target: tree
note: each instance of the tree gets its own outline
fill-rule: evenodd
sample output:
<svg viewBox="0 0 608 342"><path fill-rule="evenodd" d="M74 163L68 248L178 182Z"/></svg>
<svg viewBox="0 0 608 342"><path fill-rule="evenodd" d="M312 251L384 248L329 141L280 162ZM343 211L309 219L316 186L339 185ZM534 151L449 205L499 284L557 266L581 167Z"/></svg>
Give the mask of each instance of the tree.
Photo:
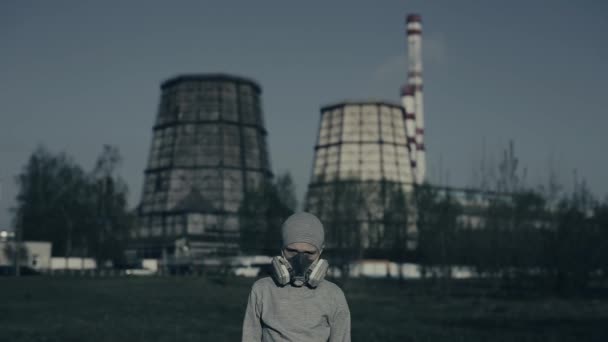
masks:
<svg viewBox="0 0 608 342"><path fill-rule="evenodd" d="M350 267L353 261L358 260L362 257L365 239L369 241L369 235L364 237L365 232L369 232L370 227L374 222L375 211L373 205L376 200L373 184L364 185L360 182L352 180L343 180L332 183L325 188L324 197L326 201L319 203L324 206L322 218L326 229L326 246L331 263L339 269L344 283L350 274Z"/></svg>
<svg viewBox="0 0 608 342"><path fill-rule="evenodd" d="M122 257L122 248L126 238L126 232L134 220L127 210L127 187L115 172L121 160L118 149L105 145L93 171L88 173L64 153L53 154L43 147L36 149L17 178L18 188L16 217L22 218L16 224L23 233L23 239L51 241L53 255L69 257L74 255L95 257L100 262L110 259L118 262Z"/></svg>
<svg viewBox="0 0 608 342"><path fill-rule="evenodd" d="M28 260L28 252L27 248L23 245L19 246L13 241L12 241L5 244L2 252L6 258L11 264L17 262L17 258L19 258L19 262L23 264Z"/></svg>
<svg viewBox="0 0 608 342"><path fill-rule="evenodd" d="M496 184L496 191L503 193L513 193L522 189L526 177L526 173L525 169L521 174L518 169L519 163L519 159L515 156L513 140L509 141L509 149L503 151L503 158L498 167L498 176Z"/></svg>
<svg viewBox="0 0 608 342"><path fill-rule="evenodd" d="M266 231L267 227L266 220L266 214L268 207L265 198L265 194L266 190L263 186L262 188L248 191L244 194L244 198L239 209L240 239L240 248L242 253L249 254L259 254L264 248Z"/></svg>
<svg viewBox="0 0 608 342"><path fill-rule="evenodd" d="M94 221L86 235L84 248L89 249L99 263L105 260L110 260L120 263L124 262L124 250L130 230L135 220L133 216L127 209L128 188L125 182L118 176L117 171L122 161L122 157L116 147L104 145L102 152L98 158L90 177L91 193L94 204Z"/></svg>
<svg viewBox="0 0 608 342"><path fill-rule="evenodd" d="M608 275L608 197L602 202L597 204L593 210L593 222L596 233L598 245L593 257L598 270L600 270L605 279Z"/></svg>
<svg viewBox="0 0 608 342"><path fill-rule="evenodd" d="M434 209L438 196L437 192L430 184L426 183L416 187L415 191L416 223L419 235L417 253L420 264L422 276L424 277L428 271L428 267L432 265L431 258L434 252L434 238L432 230L435 212Z"/></svg>
<svg viewBox="0 0 608 342"><path fill-rule="evenodd" d="M22 217L21 221L15 219L17 227L22 230L22 239L51 241L53 245L52 253L56 256L69 256L73 248L74 236L82 233L73 228L85 226L90 216L90 202L87 196L88 184L86 173L65 154L52 154L43 147L39 147L30 157L22 172L17 178L19 189L17 197L17 206L16 217Z"/></svg>
<svg viewBox="0 0 608 342"><path fill-rule="evenodd" d="M298 202L296 196L296 191L292 176L288 171L284 173L280 174L276 177L275 186L276 192L278 199L283 206L294 212L298 209Z"/></svg>
<svg viewBox="0 0 608 342"><path fill-rule="evenodd" d="M248 254L262 254L271 255L275 254L280 250L281 238L281 226L284 220L293 213L297 205L295 194L295 190L290 173L286 173L278 176L276 182L265 182L259 187L246 192L243 200L239 209L240 235L240 247L242 252Z"/></svg>
<svg viewBox="0 0 608 342"><path fill-rule="evenodd" d="M581 291L587 288L591 275L602 267L596 256L601 255L600 248L602 248L602 233L598 224L601 219L601 210L584 183L575 184L574 190L570 197L562 199L555 214L556 216L555 225L551 230L549 242L547 246L548 267L554 279L554 289L559 293L564 293L572 291Z"/></svg>
<svg viewBox="0 0 608 342"><path fill-rule="evenodd" d="M406 194L399 183L385 183L385 200L383 218L384 235L383 239L386 243L384 247L388 256L389 260L395 261L399 265L398 270L399 280L403 280L403 269L401 266L411 255L408 249L408 243L413 242L414 238L410 229L411 225L410 221L414 217L412 203L409 202Z"/></svg>
<svg viewBox="0 0 608 342"><path fill-rule="evenodd" d="M458 217L462 214L462 210L459 204L455 202L449 190L441 193L427 184L422 184L416 191L416 196L419 236L419 242L418 253L421 265L423 269L423 275L427 272L426 268L431 267L433 276L437 275L443 278L451 278L451 266L458 263L459 259L463 258L458 254L459 249L456 243L458 242L457 235L459 231Z"/></svg>

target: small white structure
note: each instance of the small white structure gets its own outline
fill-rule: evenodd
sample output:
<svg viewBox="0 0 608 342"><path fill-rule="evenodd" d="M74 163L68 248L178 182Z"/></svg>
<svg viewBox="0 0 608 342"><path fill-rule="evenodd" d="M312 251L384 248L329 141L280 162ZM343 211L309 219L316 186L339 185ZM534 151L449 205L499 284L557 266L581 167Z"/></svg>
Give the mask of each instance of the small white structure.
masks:
<svg viewBox="0 0 608 342"><path fill-rule="evenodd" d="M232 258L231 262L232 270L233 274L237 276L250 277L257 277L262 267L266 265L270 265L272 261L272 257L268 256L259 255L257 256L239 256Z"/></svg>
<svg viewBox="0 0 608 342"><path fill-rule="evenodd" d="M349 271L351 278L379 278L404 279L422 279L421 265L412 263L403 263L401 264L382 259L367 259L351 263ZM450 269L451 277L455 279L468 279L476 276L472 269L466 266L452 266ZM341 273L339 269L330 265L329 275L335 277L340 277ZM427 268L427 276L431 273L437 273L441 271L437 268Z"/></svg>
<svg viewBox="0 0 608 342"><path fill-rule="evenodd" d="M28 267L34 270L42 272L46 271L50 268L51 262L51 249L52 245L51 242L35 241L26 241L21 244L24 249L23 256L19 264L24 267ZM16 241L6 240L4 241L0 241L0 266L10 266L14 265L13 255L16 248Z"/></svg>
<svg viewBox="0 0 608 342"><path fill-rule="evenodd" d="M67 258L63 257L52 257L51 260L50 270L90 270L98 268L96 262L93 258L69 257Z"/></svg>
<svg viewBox="0 0 608 342"><path fill-rule="evenodd" d="M400 264L386 260L377 260L371 259L369 260L363 260L351 264L350 271L350 277L359 278L357 277L380 278L399 278L401 271L401 276L405 279L417 279L421 277L418 264L406 263Z"/></svg>
<svg viewBox="0 0 608 342"><path fill-rule="evenodd" d="M142 259L142 268L150 271L154 273L157 273L159 269L159 260L157 259Z"/></svg>
<svg viewBox="0 0 608 342"><path fill-rule="evenodd" d="M137 268L131 268L124 270L124 275L137 276L151 276L159 274L159 265L163 265L162 264L161 260L151 258L141 259L141 267Z"/></svg>

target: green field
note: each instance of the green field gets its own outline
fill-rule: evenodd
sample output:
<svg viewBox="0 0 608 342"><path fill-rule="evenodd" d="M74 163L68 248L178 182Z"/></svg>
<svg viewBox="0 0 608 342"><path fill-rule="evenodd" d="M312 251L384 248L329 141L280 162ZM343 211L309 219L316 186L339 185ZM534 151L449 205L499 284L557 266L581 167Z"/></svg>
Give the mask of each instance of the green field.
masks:
<svg viewBox="0 0 608 342"><path fill-rule="evenodd" d="M99 279L51 277L1 277L0 282L0 341L12 341L239 341L241 321L252 280L239 278L228 280L198 277L108 278ZM352 280L343 287L351 308L353 341L608 341L608 299L580 298L561 299L545 296L506 299L484 295L480 290L460 291L457 295L439 296L425 290L426 284L419 281L411 281L401 285L396 282Z"/></svg>

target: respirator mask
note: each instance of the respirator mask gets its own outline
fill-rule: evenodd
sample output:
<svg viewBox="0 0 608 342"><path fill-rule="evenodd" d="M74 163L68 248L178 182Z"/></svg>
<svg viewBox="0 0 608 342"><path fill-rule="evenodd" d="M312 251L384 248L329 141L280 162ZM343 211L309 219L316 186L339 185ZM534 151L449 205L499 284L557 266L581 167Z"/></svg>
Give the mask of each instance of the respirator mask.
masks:
<svg viewBox="0 0 608 342"><path fill-rule="evenodd" d="M307 253L298 253L297 254L289 258L284 257L283 255L274 257L272 261L273 271L273 276L277 283L283 286L291 282L295 286L300 287L306 284L312 288L316 288L326 275L328 267L328 262L324 259L309 260Z"/></svg>

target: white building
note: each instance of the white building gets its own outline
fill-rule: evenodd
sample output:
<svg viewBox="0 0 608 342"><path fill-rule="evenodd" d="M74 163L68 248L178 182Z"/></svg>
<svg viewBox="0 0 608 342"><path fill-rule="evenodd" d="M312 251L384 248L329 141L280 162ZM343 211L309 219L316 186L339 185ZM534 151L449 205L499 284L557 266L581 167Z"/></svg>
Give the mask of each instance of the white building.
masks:
<svg viewBox="0 0 608 342"><path fill-rule="evenodd" d="M30 268L36 271L45 272L51 268L51 251L52 245L50 242L34 241L26 241L22 243L24 250L22 253L22 258L20 264L21 266ZM14 240L0 240L0 266L14 266L14 259L13 257L16 245Z"/></svg>

